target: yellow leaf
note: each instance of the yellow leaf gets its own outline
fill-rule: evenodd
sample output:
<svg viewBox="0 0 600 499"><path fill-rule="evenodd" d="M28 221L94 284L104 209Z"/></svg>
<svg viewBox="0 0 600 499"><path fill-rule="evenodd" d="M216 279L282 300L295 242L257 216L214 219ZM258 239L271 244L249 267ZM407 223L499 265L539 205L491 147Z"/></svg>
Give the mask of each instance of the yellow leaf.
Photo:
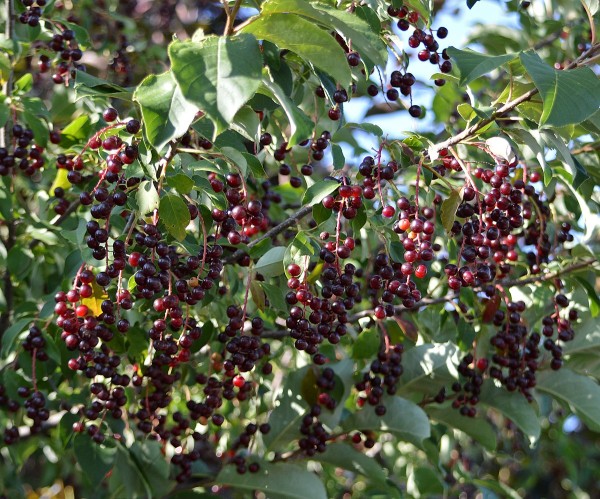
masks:
<svg viewBox="0 0 600 499"><path fill-rule="evenodd" d="M89 298L82 298L81 303L89 308L91 313L96 316L102 314L101 306L102 302L108 298L108 296L104 289L97 284L95 280L90 284L92 285L93 293Z"/></svg>
<svg viewBox="0 0 600 499"><path fill-rule="evenodd" d="M57 187L59 187L65 190L69 189L71 187L71 183L67 179L68 170L64 169L58 169L53 183L49 190L50 195L54 195L54 192Z"/></svg>

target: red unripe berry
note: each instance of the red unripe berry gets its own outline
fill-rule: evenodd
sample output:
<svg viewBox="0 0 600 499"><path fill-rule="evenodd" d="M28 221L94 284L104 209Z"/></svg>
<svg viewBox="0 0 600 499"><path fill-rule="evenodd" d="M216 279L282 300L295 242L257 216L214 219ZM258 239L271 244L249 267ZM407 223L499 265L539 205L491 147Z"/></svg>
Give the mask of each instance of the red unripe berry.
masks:
<svg viewBox="0 0 600 499"><path fill-rule="evenodd" d="M330 403L331 399L330 395L327 393L322 393L318 395L318 403L321 405L327 405Z"/></svg>
<svg viewBox="0 0 600 499"><path fill-rule="evenodd" d="M383 306L379 305L375 307L374 312L375 317L380 320L384 319L386 316L385 310Z"/></svg>
<svg viewBox="0 0 600 499"><path fill-rule="evenodd" d="M293 263L288 265L287 270L289 274L293 277L299 277L301 274L302 270L300 266L297 264Z"/></svg>
<svg viewBox="0 0 600 499"><path fill-rule="evenodd" d="M322 202L323 206L328 209L332 209L333 208L335 203L335 199L333 196L329 195L322 200Z"/></svg>
<svg viewBox="0 0 600 499"><path fill-rule="evenodd" d="M488 359L486 358L479 358L476 363L476 367L481 371L485 371L488 366Z"/></svg>
<svg viewBox="0 0 600 499"><path fill-rule="evenodd" d="M116 120L118 115L118 114L115 108L110 107L103 111L103 118L108 122L112 122Z"/></svg>
<svg viewBox="0 0 600 499"><path fill-rule="evenodd" d="M245 384L246 382L244 378L240 374L233 379L233 385L238 388L242 388Z"/></svg>
<svg viewBox="0 0 600 499"><path fill-rule="evenodd" d="M336 121L340 119L341 115L341 111L339 108L335 107L334 108L330 108L328 112L328 115L331 120Z"/></svg>
<svg viewBox="0 0 600 499"><path fill-rule="evenodd" d="M128 260L129 264L133 267L137 267L139 263L140 257L141 259L141 253L137 252L132 252L129 257Z"/></svg>
<svg viewBox="0 0 600 499"><path fill-rule="evenodd" d="M419 264L415 270L415 276L418 278L423 278L426 276L427 272L427 268L426 266L421 264L420 266Z"/></svg>
<svg viewBox="0 0 600 499"><path fill-rule="evenodd" d="M79 305L76 309L76 315L79 317L84 317L88 314L89 310L89 308L85 305Z"/></svg>
<svg viewBox="0 0 600 499"><path fill-rule="evenodd" d="M389 206L385 206L382 211L382 215L387 218L389 218L393 217L395 213L395 209L391 206L387 205Z"/></svg>

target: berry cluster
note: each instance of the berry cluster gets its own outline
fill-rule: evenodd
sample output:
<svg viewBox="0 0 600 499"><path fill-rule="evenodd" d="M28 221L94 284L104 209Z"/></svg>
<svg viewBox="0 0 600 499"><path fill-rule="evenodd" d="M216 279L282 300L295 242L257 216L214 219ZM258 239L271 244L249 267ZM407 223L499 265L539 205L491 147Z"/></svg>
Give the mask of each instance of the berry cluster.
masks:
<svg viewBox="0 0 600 499"><path fill-rule="evenodd" d="M48 359L48 355L44 348L46 345L46 341L42 335L42 331L35 325L30 327L28 334L22 344L23 350L30 352L31 356L40 361L45 361Z"/></svg>
<svg viewBox="0 0 600 499"><path fill-rule="evenodd" d="M31 177L34 173L42 168L45 162L42 156L43 148L34 143L34 135L32 130L24 127L20 123L15 123L12 128L12 136L11 147L0 147L0 176L7 176L18 170L23 172L24 175Z"/></svg>
<svg viewBox="0 0 600 499"><path fill-rule="evenodd" d="M330 250L324 247L319 257L328 265L322 272L322 281L321 298L311 292L306 282L301 282L299 278L302 271L299 265L293 264L287 269L292 277L288 281L288 286L291 290L286 296L286 301L291 306L286 324L290 331L290 336L295 340L294 347L313 356L313 361L317 364L323 364L326 360L325 356L318 352L318 346L325 338L332 344L337 344L347 331L348 312L360 298L360 286L353 282L356 275L356 270L353 264L346 264L342 272L338 271L337 256Z"/></svg>
<svg viewBox="0 0 600 499"><path fill-rule="evenodd" d="M452 407L459 410L463 416L474 417L477 412L475 406L479 401L479 397L483 380L482 372L486 369L488 364L487 359L483 358L478 360L475 367L471 367L474 361L473 354L467 354L460 362L457 369L460 375L465 379L464 383L456 382L452 385L452 391L458 394L452 403Z"/></svg>
<svg viewBox="0 0 600 499"><path fill-rule="evenodd" d="M31 27L35 27L39 26L43 8L47 5L47 0L21 0L21 4L25 9L19 16L19 22L27 25Z"/></svg>
<svg viewBox="0 0 600 499"><path fill-rule="evenodd" d="M45 73L54 67L56 72L52 75L52 79L55 84L66 84L70 78L75 78L76 70L85 71L85 66L79 62L83 56L83 52L79 47L73 30L67 29L62 29L62 31L53 35L51 39L47 44L47 49L54 52L54 58L42 53L39 58L38 66L40 72Z"/></svg>
<svg viewBox="0 0 600 499"><path fill-rule="evenodd" d="M303 417L300 431L304 436L298 440L299 449L308 457L313 456L317 453L323 453L326 449L326 444L330 436L323 424L318 420L321 413L321 407L318 405L314 405L307 414Z"/></svg>
<svg viewBox="0 0 600 499"><path fill-rule="evenodd" d="M386 408L382 400L385 393L389 395L395 395L397 388L397 383L403 372L401 361L404 348L402 344L397 344L387 350L380 351L376 359L370 365L369 371L363 374L363 379L355 384L355 388L363 394L358 399L358 404L361 408L365 403L375 407L375 412L378 416L382 416L386 414Z"/></svg>

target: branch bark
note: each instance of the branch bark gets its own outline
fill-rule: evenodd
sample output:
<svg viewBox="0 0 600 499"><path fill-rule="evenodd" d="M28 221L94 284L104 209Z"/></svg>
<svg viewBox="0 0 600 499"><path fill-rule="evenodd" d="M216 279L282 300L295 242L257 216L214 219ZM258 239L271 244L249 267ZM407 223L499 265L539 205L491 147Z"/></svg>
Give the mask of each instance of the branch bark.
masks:
<svg viewBox="0 0 600 499"><path fill-rule="evenodd" d="M307 215L312 212L312 206L305 206L295 213L290 217L276 226L272 228L263 235L249 243L247 247L252 248L264 240L270 238L274 237L281 233L295 224ZM245 254L245 250L239 249L223 260L225 264L228 264L234 262L239 258Z"/></svg>

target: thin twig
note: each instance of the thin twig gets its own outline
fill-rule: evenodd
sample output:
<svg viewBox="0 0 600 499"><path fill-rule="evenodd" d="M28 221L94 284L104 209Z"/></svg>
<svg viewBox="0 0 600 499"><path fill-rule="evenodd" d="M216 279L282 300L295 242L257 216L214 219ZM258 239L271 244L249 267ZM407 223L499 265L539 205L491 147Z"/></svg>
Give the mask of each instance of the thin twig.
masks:
<svg viewBox="0 0 600 499"><path fill-rule="evenodd" d="M529 100L540 92L535 88L505 104L496 111L489 117L482 120L472 125L456 135L449 138L431 147L434 150L439 151L457 144L475 135L477 132L503 115L511 111L521 104ZM567 66L564 70L574 69L586 63L587 59L592 57L596 52L600 51L600 44L596 44L586 51L576 60Z"/></svg>
<svg viewBox="0 0 600 499"><path fill-rule="evenodd" d="M234 6L230 9L228 5L228 0L223 0L223 4L225 12L227 17L226 24L224 30L224 35L227 36L231 35L233 31L234 22L238 12L241 6L242 0L236 0Z"/></svg>
<svg viewBox="0 0 600 499"><path fill-rule="evenodd" d="M312 206L305 206L290 217L276 226L272 228L260 237L254 240L247 245L247 248L251 248L264 240L276 236L295 224L307 215L312 212ZM223 260L225 264L232 263L245 254L245 250L239 249Z"/></svg>

